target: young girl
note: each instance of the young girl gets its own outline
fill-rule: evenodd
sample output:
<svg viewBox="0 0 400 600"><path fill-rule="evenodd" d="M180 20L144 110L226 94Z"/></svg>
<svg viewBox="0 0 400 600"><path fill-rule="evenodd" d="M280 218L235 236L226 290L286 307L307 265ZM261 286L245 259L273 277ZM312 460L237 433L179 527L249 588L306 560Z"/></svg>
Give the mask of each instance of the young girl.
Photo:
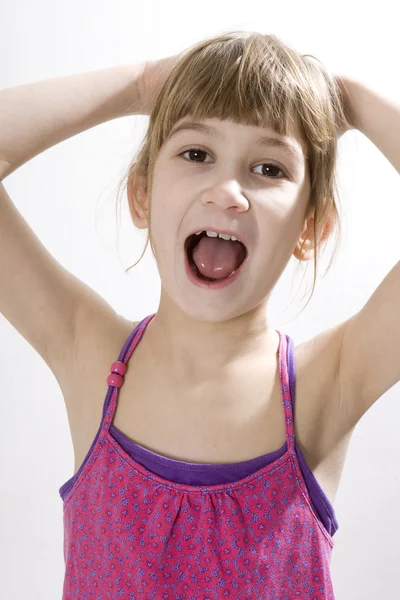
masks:
<svg viewBox="0 0 400 600"><path fill-rule="evenodd" d="M133 326L52 258L14 207L2 184L0 188L0 251L0 311L46 361L60 384L66 403L75 453L75 473L60 489L64 510L64 600L93 598L210 599L334 599L330 562L337 524L333 504L352 430L371 404L400 378L394 350L400 337L397 315L400 271L397 264L359 314L300 345L268 324L268 300L292 254L300 261L314 260L338 224L334 182L338 137L351 128L360 128L394 162L395 135L367 125L367 110L398 124L400 115L360 84L330 75L321 64L297 53L272 35L234 31L203 41L177 57L36 83L0 92L0 153L1 179L47 148L107 120L133 114L150 114L149 131L127 174L127 194L132 218L138 228L147 228L163 286L158 310ZM383 358L376 348L380 342L387 348Z"/></svg>

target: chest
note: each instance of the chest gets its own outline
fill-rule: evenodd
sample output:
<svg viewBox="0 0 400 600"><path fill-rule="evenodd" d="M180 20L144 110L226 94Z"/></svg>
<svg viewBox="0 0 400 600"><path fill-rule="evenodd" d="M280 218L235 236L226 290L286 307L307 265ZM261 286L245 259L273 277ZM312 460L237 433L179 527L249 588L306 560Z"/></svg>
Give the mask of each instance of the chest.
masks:
<svg viewBox="0 0 400 600"><path fill-rule="evenodd" d="M250 364L239 376L206 380L198 383L177 381L162 369L148 368L141 356L139 344L131 358L119 395L113 425L132 441L152 451L172 459L195 463L234 463L248 460L280 449L286 441L286 435L280 375L276 358L265 365ZM329 366L324 364L323 356L310 355L310 346L306 343L295 348L296 379L295 394L295 435L306 462L329 499L333 502L339 482L348 445L348 441L341 431L337 417L335 395L337 391ZM92 365L90 376L82 377L82 373L75 373L76 383L71 386L66 401L74 449L76 473L83 462L100 426L104 401L107 390L106 379L111 364L117 354L105 343Z"/></svg>
<svg viewBox="0 0 400 600"><path fill-rule="evenodd" d="M282 402L279 393L280 385L275 373L267 370L256 378L251 371L236 379L209 380L196 384L185 384L159 373L151 377L139 371L130 373L132 386L121 387L119 401L113 425L135 442L153 451L173 459L196 463L233 463L247 460L276 449L285 442L285 433Z"/></svg>

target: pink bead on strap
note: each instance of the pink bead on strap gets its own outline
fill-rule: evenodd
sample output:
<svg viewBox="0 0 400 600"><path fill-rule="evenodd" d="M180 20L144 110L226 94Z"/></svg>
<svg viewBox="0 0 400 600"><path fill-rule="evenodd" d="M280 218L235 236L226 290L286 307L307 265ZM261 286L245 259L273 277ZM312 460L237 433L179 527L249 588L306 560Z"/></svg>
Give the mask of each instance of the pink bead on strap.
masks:
<svg viewBox="0 0 400 600"><path fill-rule="evenodd" d="M123 378L126 372L127 368L125 363L120 361L112 362L111 369L111 374L107 378L107 385L119 388L123 385Z"/></svg>

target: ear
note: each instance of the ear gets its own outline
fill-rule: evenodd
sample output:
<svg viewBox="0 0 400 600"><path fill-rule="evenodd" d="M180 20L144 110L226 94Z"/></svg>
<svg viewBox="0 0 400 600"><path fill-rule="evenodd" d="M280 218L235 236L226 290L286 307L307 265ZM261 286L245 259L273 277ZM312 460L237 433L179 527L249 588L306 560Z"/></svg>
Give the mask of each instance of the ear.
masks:
<svg viewBox="0 0 400 600"><path fill-rule="evenodd" d="M293 255L300 261L307 261L314 257L315 248L316 244L314 242L314 213L305 220L304 227L298 242L294 250ZM320 244L329 237L333 228L333 218L330 216L325 226L320 239Z"/></svg>
<svg viewBox="0 0 400 600"><path fill-rule="evenodd" d="M137 167L137 163L134 163L130 171L127 188L127 193L130 212L133 220L136 226L141 229L145 229L148 228L148 222L147 218L148 206L147 181L145 174L140 174ZM133 189L134 183L137 178L138 180L137 193L135 198L134 196Z"/></svg>

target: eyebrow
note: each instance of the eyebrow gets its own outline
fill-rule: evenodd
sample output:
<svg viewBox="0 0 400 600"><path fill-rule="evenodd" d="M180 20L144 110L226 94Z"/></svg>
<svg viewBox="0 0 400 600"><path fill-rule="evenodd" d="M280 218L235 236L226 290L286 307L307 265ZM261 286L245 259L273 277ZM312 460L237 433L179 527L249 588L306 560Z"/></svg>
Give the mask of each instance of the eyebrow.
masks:
<svg viewBox="0 0 400 600"><path fill-rule="evenodd" d="M184 122L172 128L172 129L168 138L169 141L179 133L185 131L192 131L212 136L217 139L222 140L223 136L217 129L211 126L196 122ZM261 136L255 140L255 143L265 147L274 147L282 149L289 153L297 164L301 164L301 155L294 145L289 142L286 142L278 138L269 136Z"/></svg>

